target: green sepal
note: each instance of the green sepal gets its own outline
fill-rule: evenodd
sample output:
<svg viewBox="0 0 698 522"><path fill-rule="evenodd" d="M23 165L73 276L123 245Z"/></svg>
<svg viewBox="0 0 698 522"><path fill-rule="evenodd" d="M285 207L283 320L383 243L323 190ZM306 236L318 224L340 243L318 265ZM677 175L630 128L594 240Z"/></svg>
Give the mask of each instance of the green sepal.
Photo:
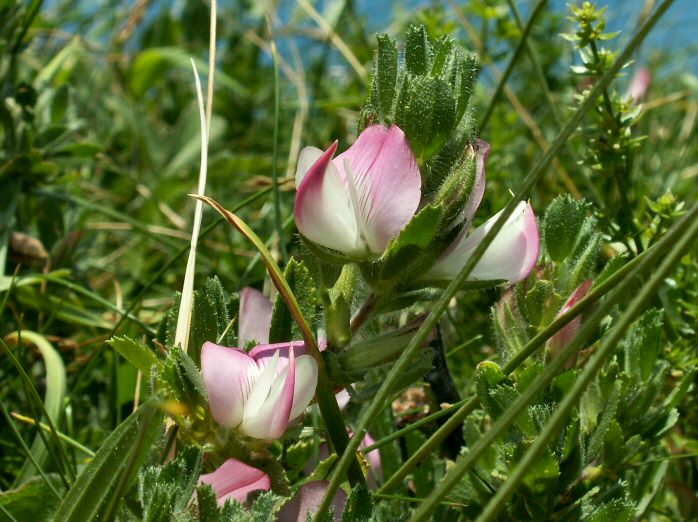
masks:
<svg viewBox="0 0 698 522"><path fill-rule="evenodd" d="M422 25L416 26L412 25L407 30L405 34L405 62L407 71L413 75L426 75L429 69L431 60L431 49L425 27Z"/></svg>
<svg viewBox="0 0 698 522"><path fill-rule="evenodd" d="M381 334L355 343L349 346L338 355L338 360L343 370L348 373L361 375L361 373L373 368L381 366L389 362L396 360L410 341L418 325L411 325L395 331Z"/></svg>
<svg viewBox="0 0 698 522"><path fill-rule="evenodd" d="M376 37L378 41L372 86L372 105L378 109L379 116L382 123L388 124L392 113L393 102L395 98L398 66L398 49L395 41L385 34L380 34Z"/></svg>
<svg viewBox="0 0 698 522"><path fill-rule="evenodd" d="M189 411L193 411L197 407L205 407L208 403L207 393L201 373L192 359L178 346L171 348L165 361L162 373L159 374L159 378L167 388L174 399L188 407Z"/></svg>
<svg viewBox="0 0 698 522"><path fill-rule="evenodd" d="M401 273L421 257L439 232L444 209L440 205L436 206L428 205L418 212L396 238L392 239L380 260L379 279L386 281L398 279Z"/></svg>
<svg viewBox="0 0 698 522"><path fill-rule="evenodd" d="M330 346L334 347L341 348L347 345L351 339L350 319L351 317L349 306L341 293L340 293L337 298L330 303L326 308L326 329L328 342Z"/></svg>
<svg viewBox="0 0 698 522"><path fill-rule="evenodd" d="M443 80L424 76L412 76L406 84L407 89L403 117L403 129L408 138L416 156L423 161L427 160L436 154L448 140L454 128L456 113L455 101L449 84Z"/></svg>

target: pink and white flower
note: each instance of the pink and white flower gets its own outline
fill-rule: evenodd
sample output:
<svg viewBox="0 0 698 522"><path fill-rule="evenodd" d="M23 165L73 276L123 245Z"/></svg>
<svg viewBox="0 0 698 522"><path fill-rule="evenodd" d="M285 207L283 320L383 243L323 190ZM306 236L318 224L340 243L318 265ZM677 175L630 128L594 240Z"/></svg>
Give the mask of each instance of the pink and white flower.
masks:
<svg viewBox="0 0 698 522"><path fill-rule="evenodd" d="M280 437L289 425L300 417L314 396L317 383L318 372L317 363L312 356L307 355L302 340L271 344L258 344L249 353L240 348L220 346L210 342L205 343L201 352L201 365L204 382L208 393L210 409L214 419L220 424L235 429L247 436L260 439L272 439ZM272 305L261 292L247 287L241 294L238 344L245 345L252 341L258 343L268 343Z"/></svg>
<svg viewBox="0 0 698 522"><path fill-rule="evenodd" d="M227 500L235 500L241 503L244 503L249 493L258 490L269 491L271 487L271 482L270 478L267 474L260 470L233 458L227 460L217 469L213 472L208 474L202 474L199 479L199 484L207 484L212 487L217 497L218 505L223 506Z"/></svg>
<svg viewBox="0 0 698 522"><path fill-rule="evenodd" d="M530 275L538 260L540 240L537 222L533 209L529 203L521 201L517 206L469 275L468 280L475 281L486 281L503 280L513 284L521 281ZM485 165L489 154L490 146L479 139L476 149L476 172L477 176L473 191L464 208L464 214L461 220L465 222L463 229L456 239L426 273L424 279L435 281L453 280L471 256L474 251L499 217L501 211L473 231L468 234L467 229L483 197L485 186Z"/></svg>
<svg viewBox="0 0 698 522"><path fill-rule="evenodd" d="M388 128L381 125L374 125L365 129L350 148L333 159L337 146L336 141L325 152L312 146L301 150L296 173L297 192L294 211L297 228L306 239L349 256L363 258L381 254L391 238L395 236L409 223L418 207L421 196L421 177L416 158L402 130L394 125Z"/></svg>

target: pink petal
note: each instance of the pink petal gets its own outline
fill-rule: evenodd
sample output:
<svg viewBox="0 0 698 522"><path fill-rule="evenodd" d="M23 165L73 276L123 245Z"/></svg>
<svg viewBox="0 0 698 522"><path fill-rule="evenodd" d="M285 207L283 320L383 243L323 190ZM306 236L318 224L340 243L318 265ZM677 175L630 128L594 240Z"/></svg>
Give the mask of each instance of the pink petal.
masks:
<svg viewBox="0 0 698 522"><path fill-rule="evenodd" d="M462 211L461 218L458 223L465 221L465 228L470 224L479 206L484 195L486 184L486 164L489 157L491 146L485 141L478 139L476 143L475 151L476 157L476 176L472 191L467 202L466 202Z"/></svg>
<svg viewBox="0 0 698 522"><path fill-rule="evenodd" d="M238 460L232 458L227 460L217 469L212 473L200 475L199 484L207 484L211 486L216 494L219 505L223 505L229 499L234 499L241 503L246 500L248 493L257 490L269 491L271 487L271 482L269 476L261 470L250 466Z"/></svg>
<svg viewBox="0 0 698 522"><path fill-rule="evenodd" d="M293 341L291 342L276 343L267 345L259 345L250 350L249 355L254 358L260 368L264 368L269 362L275 353L279 351L279 365L277 369L277 374L287 366L289 355L289 349L292 344L296 356L306 355L307 352L303 341ZM327 343L326 339L318 339L318 346L321 352L327 348Z"/></svg>
<svg viewBox="0 0 698 522"><path fill-rule="evenodd" d="M504 280L512 284L523 280L531 273L537 262L540 242L536 218L531 205L521 201L476 265L468 279L477 281ZM462 233L427 273L424 278L434 280L450 280L455 278L480 242L499 217L500 212L467 236Z"/></svg>
<svg viewBox="0 0 698 522"><path fill-rule="evenodd" d="M207 391L212 415L217 422L227 427L236 427L242 422L244 413L244 403L251 387L256 381L259 375L259 369L253 358L241 349L223 347L207 341L202 348L201 355L202 374Z"/></svg>
<svg viewBox="0 0 698 522"><path fill-rule="evenodd" d="M293 402L296 374L295 360L293 347L291 346L289 352L288 366L285 370L279 373L261 407L251 416L245 416L239 430L247 436L260 439L272 439L280 437L286 429L289 423Z"/></svg>
<svg viewBox="0 0 698 522"><path fill-rule="evenodd" d="M363 252L360 240L358 224L355 217L355 212L339 172L331 160L337 147L337 141L315 161L305 175L300 171L307 163L302 152L296 177L297 183L297 191L294 208L296 225L300 233L308 239L322 246L348 254L359 254ZM312 149L306 156L311 159L313 153Z"/></svg>
<svg viewBox="0 0 698 522"><path fill-rule="evenodd" d="M314 514L317 510L326 492L329 482L325 481L316 481L307 483L300 487L293 499L286 503L278 514L278 522L306 522L308 514ZM342 489L338 489L332 502L334 509L334 520L337 522L341 521L347 497Z"/></svg>
<svg viewBox="0 0 698 522"><path fill-rule="evenodd" d="M651 76L647 67L641 67L636 70L629 87L627 96L632 98L634 103L637 104L643 100L651 83Z"/></svg>
<svg viewBox="0 0 698 522"><path fill-rule="evenodd" d="M251 342L258 344L265 344L269 342L269 332L273 311L273 306L270 300L265 297L261 292L253 288L247 287L241 291L240 296L238 335L238 343L242 348Z"/></svg>
<svg viewBox="0 0 698 522"><path fill-rule="evenodd" d="M402 130L394 125L388 128L381 125L373 125L364 130L353 145L333 161L346 186L348 179L344 161L348 159L355 184L359 203L358 213L362 222L360 228L371 252L379 254L384 251L390 239L395 236L409 223L418 207L421 196L421 177L416 158Z"/></svg>
<svg viewBox="0 0 698 522"><path fill-rule="evenodd" d="M549 341L549 345L552 356L559 354L571 341L577 333L581 325L581 316L578 315L552 337ZM593 285L593 280L589 279L581 284L573 293L563 306L558 315L558 317L566 313L583 298L584 298ZM568 366L573 365L574 359L569 362Z"/></svg>
<svg viewBox="0 0 698 522"><path fill-rule="evenodd" d="M369 482L375 482L372 478L374 475L378 480L382 480L382 468L380 456L378 449L372 451L364 454L370 467L368 475L369 477ZM370 434L366 433L361 443L361 449L371 446L376 442Z"/></svg>
<svg viewBox="0 0 698 522"><path fill-rule="evenodd" d="M344 410L350 401L351 397L349 393L346 389L342 389L342 390L335 394L336 399L340 410Z"/></svg>

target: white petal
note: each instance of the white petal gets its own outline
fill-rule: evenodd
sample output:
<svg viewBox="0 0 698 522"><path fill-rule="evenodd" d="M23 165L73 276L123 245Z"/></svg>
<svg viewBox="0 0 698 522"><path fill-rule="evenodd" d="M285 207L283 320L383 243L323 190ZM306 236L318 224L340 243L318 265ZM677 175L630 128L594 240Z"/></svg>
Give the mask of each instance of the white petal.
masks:
<svg viewBox="0 0 698 522"><path fill-rule="evenodd" d="M268 365L263 369L262 373L253 387L245 402L244 415L245 420L257 414L269 396L273 384L275 380L276 370L279 358L279 352L277 351L272 358Z"/></svg>
<svg viewBox="0 0 698 522"><path fill-rule="evenodd" d="M296 372L293 403L290 416L290 420L294 420L302 414L315 395L318 376L318 370L317 363L313 357L309 355L303 355L296 358Z"/></svg>

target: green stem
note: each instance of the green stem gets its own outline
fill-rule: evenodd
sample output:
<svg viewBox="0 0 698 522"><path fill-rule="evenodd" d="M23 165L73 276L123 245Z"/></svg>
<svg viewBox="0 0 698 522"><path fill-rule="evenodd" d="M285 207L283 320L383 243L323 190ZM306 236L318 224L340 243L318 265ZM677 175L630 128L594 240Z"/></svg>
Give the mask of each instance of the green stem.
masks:
<svg viewBox="0 0 698 522"><path fill-rule="evenodd" d="M94 457L96 453L83 445L76 440L61 432L56 432L59 439L90 457ZM37 423L35 419L13 412L9 415L22 422L36 426L37 426ZM51 431L50 427L46 424L42 422L38 422L38 427L47 432Z"/></svg>
<svg viewBox="0 0 698 522"><path fill-rule="evenodd" d="M653 296L656 291L698 236L698 222L696 218L698 206L695 206L692 212L694 218L688 222L688 228L649 280L642 288L608 336L577 378L571 390L564 398L541 432L516 467L513 473L490 501L476 522L486 522L494 519L514 493L528 471L535 461L547 447L549 442L559 430L589 384L601 368L608 356L612 354L625 331L640 314L649 298Z"/></svg>
<svg viewBox="0 0 698 522"><path fill-rule="evenodd" d="M451 468L439 485L429 496L424 503L413 515L412 522L426 520L430 514L438 506L438 502L460 481L464 474L471 470L477 461L484 453L516 420L529 404L552 380L562 369L571 356L579 351L585 341L595 333L599 323L619 301L625 297L626 293L634 283L635 276L644 273L652 267L662 251L655 251L653 256L647 256L626 279L622 284L618 286L587 320L574 338L559 355L552 359L538 378L528 387L521 394L493 424L489 431L472 446L467 454ZM672 239L681 237L686 225L698 216L698 205L692 211L688 219L683 219L672 228Z"/></svg>
<svg viewBox="0 0 698 522"><path fill-rule="evenodd" d="M479 127L480 133L485 128L496 104L514 68L527 44L527 39L537 18L543 12L548 0L539 0L534 9L524 29L517 46L502 76L499 81L494 93L484 115Z"/></svg>
<svg viewBox="0 0 698 522"><path fill-rule="evenodd" d="M639 45L673 0L665 0L652 15L628 44L619 57L594 87L542 157L527 176L519 190L503 210L498 218L461 270L434 305L431 311L401 356L391 369L368 407L362 416L345 452L332 474L324 497L314 518L319 521L326 514L343 475L350 464L367 430L367 426L382 409L392 390L447 308L451 299L462 286L470 273L521 200L525 199L547 168L552 160L579 125L584 115L591 109L600 93L613 79L617 73L632 55L635 48Z"/></svg>

